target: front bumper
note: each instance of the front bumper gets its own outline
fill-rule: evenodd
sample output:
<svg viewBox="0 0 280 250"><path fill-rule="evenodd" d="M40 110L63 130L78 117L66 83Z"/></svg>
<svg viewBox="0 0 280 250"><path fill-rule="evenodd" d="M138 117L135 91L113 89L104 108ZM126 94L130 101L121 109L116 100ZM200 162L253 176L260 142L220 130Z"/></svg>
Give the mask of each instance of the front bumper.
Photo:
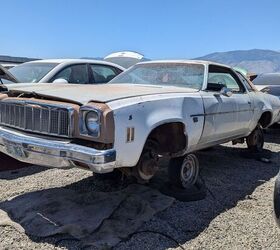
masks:
<svg viewBox="0 0 280 250"><path fill-rule="evenodd" d="M97 150L92 148L71 143L70 141L64 141L47 139L23 134L14 130L5 128L0 126L0 152L8 155L20 161L32 164L50 167L55 167L66 168L86 165L92 172L101 173L111 172L115 168L116 152L114 149L104 150Z"/></svg>

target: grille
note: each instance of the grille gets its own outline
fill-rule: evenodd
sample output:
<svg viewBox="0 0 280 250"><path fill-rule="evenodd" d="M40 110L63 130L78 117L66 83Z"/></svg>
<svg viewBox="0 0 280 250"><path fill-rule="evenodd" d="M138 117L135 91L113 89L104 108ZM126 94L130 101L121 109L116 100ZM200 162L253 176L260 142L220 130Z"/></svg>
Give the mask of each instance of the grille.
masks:
<svg viewBox="0 0 280 250"><path fill-rule="evenodd" d="M71 112L66 108L39 104L17 103L0 103L0 124L3 125L12 127L26 131L36 132L37 133L67 137L71 137Z"/></svg>

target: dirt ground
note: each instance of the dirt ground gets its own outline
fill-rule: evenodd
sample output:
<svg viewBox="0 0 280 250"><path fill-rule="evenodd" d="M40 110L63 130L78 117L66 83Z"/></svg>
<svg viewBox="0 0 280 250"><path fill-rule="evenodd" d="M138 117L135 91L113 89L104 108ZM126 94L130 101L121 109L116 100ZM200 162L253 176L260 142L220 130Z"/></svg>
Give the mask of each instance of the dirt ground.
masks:
<svg viewBox="0 0 280 250"><path fill-rule="evenodd" d="M244 249L280 249L280 232L275 223L273 216L273 210L272 197L275 178L278 172L280 164L280 131L273 129L266 132L265 157L270 157L271 162L267 163L253 158L246 153L245 145L237 145L233 146L229 143L198 153L201 167L201 174L206 183L208 191L206 199L194 202L183 202L175 201L171 207L159 213L140 227L138 231L117 245L114 249ZM93 177L90 172L74 169L66 170L51 169L36 166L0 172L0 204L13 197L40 190L44 191L56 187L64 187L81 191L85 190L110 191L122 189L122 185L109 181L102 181ZM62 236L43 238L38 238L19 232L13 226L0 225L0 249L80 249L81 247L78 241ZM0 165L2 169L11 163L6 159L2 159ZM163 170L159 177L155 178L154 182L166 177Z"/></svg>

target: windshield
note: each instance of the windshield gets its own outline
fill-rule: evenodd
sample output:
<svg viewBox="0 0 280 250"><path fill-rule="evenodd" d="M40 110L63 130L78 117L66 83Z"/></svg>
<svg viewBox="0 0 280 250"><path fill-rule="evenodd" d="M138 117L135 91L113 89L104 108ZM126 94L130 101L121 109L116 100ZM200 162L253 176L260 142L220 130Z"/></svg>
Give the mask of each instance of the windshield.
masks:
<svg viewBox="0 0 280 250"><path fill-rule="evenodd" d="M134 66L128 70L122 73L111 81L109 83L124 83L143 84L154 85L169 86L186 87L190 88L201 89L203 83L204 77L204 65L200 64L184 63L148 63L146 64L138 64Z"/></svg>
<svg viewBox="0 0 280 250"><path fill-rule="evenodd" d="M53 63L43 63L35 62L33 63L28 63L19 65L9 69L9 71L19 82L24 83L35 83L39 82L42 78L56 66L59 64ZM4 83L8 83L10 82L6 82Z"/></svg>

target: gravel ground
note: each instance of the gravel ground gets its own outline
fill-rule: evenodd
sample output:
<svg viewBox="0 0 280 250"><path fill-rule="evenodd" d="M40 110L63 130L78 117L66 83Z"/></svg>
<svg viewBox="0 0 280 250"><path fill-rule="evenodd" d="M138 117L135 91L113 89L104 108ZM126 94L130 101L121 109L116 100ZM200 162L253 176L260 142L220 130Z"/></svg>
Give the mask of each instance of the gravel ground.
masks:
<svg viewBox="0 0 280 250"><path fill-rule="evenodd" d="M201 176L205 180L208 191L207 198L201 201L191 202L186 203L177 201L169 208L153 217L150 221L146 223L133 235L116 246L115 249L228 249L280 249L280 232L274 221L273 214L272 198L274 182L280 163L279 153L280 149L280 130L270 130L266 133L265 156L271 157L271 163L266 163L249 157L244 145L237 145L233 146L229 143L219 146L207 151L198 152L201 168ZM0 172L0 202L25 193L57 187L64 187L82 190L90 190L108 191L120 189L124 186L113 182L104 182L93 177L89 172L74 169L68 170L49 169L35 166ZM19 232L10 226L0 226L0 249L80 249L79 242L70 239L66 240L61 236L45 238L35 238ZM0 167L6 166L8 160L0 161ZM165 176L163 170L160 176L155 182Z"/></svg>

